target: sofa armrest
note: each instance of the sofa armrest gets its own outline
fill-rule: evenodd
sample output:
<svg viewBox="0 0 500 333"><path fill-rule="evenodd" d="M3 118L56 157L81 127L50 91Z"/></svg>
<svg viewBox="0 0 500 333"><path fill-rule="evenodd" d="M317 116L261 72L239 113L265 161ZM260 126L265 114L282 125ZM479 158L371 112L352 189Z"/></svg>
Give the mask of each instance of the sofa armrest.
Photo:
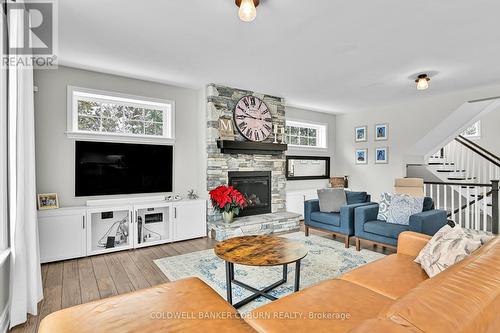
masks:
<svg viewBox="0 0 500 333"><path fill-rule="evenodd" d="M433 235L442 227L447 224L447 211L434 209L416 214L410 216L409 223L409 231L412 231L429 235Z"/></svg>
<svg viewBox="0 0 500 333"><path fill-rule="evenodd" d="M312 212L320 211L319 203L319 199L316 199L312 200L308 200L304 202L304 220L307 224L308 221L311 221L310 217Z"/></svg>
<svg viewBox="0 0 500 333"><path fill-rule="evenodd" d="M373 204L361 206L355 209L355 218L354 216L355 224L355 230L363 230L364 223L370 221L377 220L378 211L379 209L379 205L375 203L373 203Z"/></svg>
<svg viewBox="0 0 500 333"><path fill-rule="evenodd" d="M361 203L346 205L341 207L340 211L340 215L341 221L352 221L353 224L354 222L354 218L355 214L354 213L355 209L361 207L371 205L377 205L377 203L371 202L363 202L365 203Z"/></svg>
<svg viewBox="0 0 500 333"><path fill-rule="evenodd" d="M412 257L417 257L419 253L422 249L432 237L428 235L423 234L410 231L405 231L400 233L398 238L397 253L402 254L408 255Z"/></svg>

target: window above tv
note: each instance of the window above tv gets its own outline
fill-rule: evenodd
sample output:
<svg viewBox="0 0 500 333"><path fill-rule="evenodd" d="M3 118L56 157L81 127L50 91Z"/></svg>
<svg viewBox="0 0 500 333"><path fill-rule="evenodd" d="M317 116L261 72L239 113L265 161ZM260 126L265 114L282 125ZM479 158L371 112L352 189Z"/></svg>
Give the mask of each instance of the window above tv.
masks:
<svg viewBox="0 0 500 333"><path fill-rule="evenodd" d="M173 101L124 94L78 87L68 86L68 114L67 133L68 137L73 139L106 141L169 144L175 143L174 126L175 105Z"/></svg>

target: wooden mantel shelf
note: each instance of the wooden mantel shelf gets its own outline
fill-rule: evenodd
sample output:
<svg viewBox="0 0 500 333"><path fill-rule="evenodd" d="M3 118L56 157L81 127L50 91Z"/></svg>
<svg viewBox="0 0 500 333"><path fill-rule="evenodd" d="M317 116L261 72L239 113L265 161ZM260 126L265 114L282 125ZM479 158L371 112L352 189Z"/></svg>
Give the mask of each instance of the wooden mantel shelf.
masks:
<svg viewBox="0 0 500 333"><path fill-rule="evenodd" d="M278 155L282 153L287 150L287 144L280 144L244 141L218 140L217 141L217 145L223 154L250 154L273 155Z"/></svg>

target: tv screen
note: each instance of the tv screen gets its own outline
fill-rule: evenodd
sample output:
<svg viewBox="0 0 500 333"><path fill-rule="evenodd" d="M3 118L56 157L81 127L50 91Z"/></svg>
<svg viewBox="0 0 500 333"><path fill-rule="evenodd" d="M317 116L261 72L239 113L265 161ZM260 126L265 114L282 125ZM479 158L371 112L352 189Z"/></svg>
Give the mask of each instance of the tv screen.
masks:
<svg viewBox="0 0 500 333"><path fill-rule="evenodd" d="M130 194L164 192L172 192L173 158L173 146L112 143L76 141L75 180L75 196L91 196L121 194Z"/></svg>

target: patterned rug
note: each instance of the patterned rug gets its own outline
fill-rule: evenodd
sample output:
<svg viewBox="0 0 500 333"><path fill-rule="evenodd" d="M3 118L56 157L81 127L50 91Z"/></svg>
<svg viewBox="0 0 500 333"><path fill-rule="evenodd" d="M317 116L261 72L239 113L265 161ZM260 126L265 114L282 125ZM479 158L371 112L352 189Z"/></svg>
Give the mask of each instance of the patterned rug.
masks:
<svg viewBox="0 0 500 333"><path fill-rule="evenodd" d="M287 238L301 241L305 243L309 250L308 255L301 261L301 279L300 288L302 289L327 279L333 278L360 266L383 257L383 254L365 250L357 252L353 246L345 250L343 243L313 235L305 237L303 231L281 236ZM212 249L177 256L169 257L155 260L155 263L171 281L194 276L203 280L226 299L225 265L223 261L217 257ZM272 267L254 267L235 265L235 278L254 287L261 289L281 279L282 275L282 266ZM295 265L291 263L288 267L288 281L271 292L277 299L293 292ZM265 304L271 301L261 297L255 301L240 308L240 313L245 313ZM233 284L233 303L251 295L251 292Z"/></svg>

